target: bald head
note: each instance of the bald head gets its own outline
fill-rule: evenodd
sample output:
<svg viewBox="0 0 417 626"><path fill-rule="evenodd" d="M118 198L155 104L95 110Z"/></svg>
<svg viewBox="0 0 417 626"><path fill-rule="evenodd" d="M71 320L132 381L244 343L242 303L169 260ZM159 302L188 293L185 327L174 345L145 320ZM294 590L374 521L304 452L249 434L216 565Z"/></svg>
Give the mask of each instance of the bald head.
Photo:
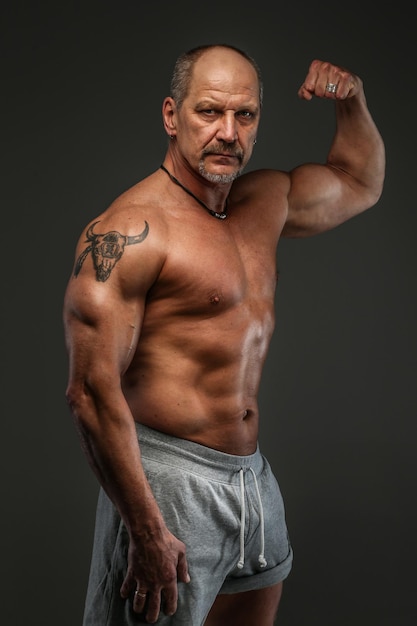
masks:
<svg viewBox="0 0 417 626"><path fill-rule="evenodd" d="M261 108L263 96L263 85L260 70L256 62L251 57L241 50L235 47L223 44L214 44L197 47L181 55L177 60L175 64L171 82L171 96L175 100L177 108L181 107L190 90L191 82L195 80L208 81L207 85L214 89L221 84L223 89L230 89L237 88L257 96ZM238 81L239 77L243 80Z"/></svg>

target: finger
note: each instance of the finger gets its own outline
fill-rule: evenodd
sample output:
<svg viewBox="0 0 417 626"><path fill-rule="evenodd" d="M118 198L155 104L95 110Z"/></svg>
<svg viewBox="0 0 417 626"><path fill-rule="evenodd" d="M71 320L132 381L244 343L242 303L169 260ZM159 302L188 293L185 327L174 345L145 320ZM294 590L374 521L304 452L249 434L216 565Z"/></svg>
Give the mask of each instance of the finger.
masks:
<svg viewBox="0 0 417 626"><path fill-rule="evenodd" d="M318 77L316 85L316 95L320 97L325 97L331 99L344 99L354 94L352 92L355 86L354 76L344 68L332 64L323 62L318 66Z"/></svg>
<svg viewBox="0 0 417 626"><path fill-rule="evenodd" d="M321 93L322 87L320 84L320 92L316 95L330 99L334 99L339 96L340 92L340 86L339 77L335 75L332 71L327 77L326 81L324 85L324 90L322 95Z"/></svg>
<svg viewBox="0 0 417 626"><path fill-rule="evenodd" d="M339 77L337 88L335 95L336 98L342 100L348 98L357 93L357 86L356 84L358 81L354 79L353 75L347 72L342 72Z"/></svg>
<svg viewBox="0 0 417 626"><path fill-rule="evenodd" d="M306 77L298 92L299 97L307 100L311 100L315 92L315 89L318 77L318 61L313 61L310 66Z"/></svg>
<svg viewBox="0 0 417 626"><path fill-rule="evenodd" d="M307 75L299 91L299 95L306 99L311 99L314 94L315 94L317 83L319 79L320 70L322 62L315 59L310 65Z"/></svg>
<svg viewBox="0 0 417 626"><path fill-rule="evenodd" d="M177 609L178 599L178 588L176 584L175 584L168 587L163 590L163 609L162 609L165 614L169 616L174 615Z"/></svg>
<svg viewBox="0 0 417 626"><path fill-rule="evenodd" d="M128 572L126 575L124 580L120 589L120 593L122 598L127 599L130 595L133 590L136 583L133 578Z"/></svg>
<svg viewBox="0 0 417 626"><path fill-rule="evenodd" d="M177 569L178 580L182 582L189 583L190 581L190 576L188 570L188 565L185 554L179 556L178 562Z"/></svg>
<svg viewBox="0 0 417 626"><path fill-rule="evenodd" d="M304 83L299 89L298 92L298 96L303 99L307 100L311 100L313 96L313 95L306 87Z"/></svg>
<svg viewBox="0 0 417 626"><path fill-rule="evenodd" d="M298 94L303 99L310 100L315 96L322 98L342 100L352 96L358 91L359 79L345 69L327 62L316 60L311 63L306 79L300 88Z"/></svg>
<svg viewBox="0 0 417 626"><path fill-rule="evenodd" d="M148 623L154 623L157 621L161 608L161 595L160 591L156 592L148 592L146 600L147 604L146 611L146 619ZM176 611L176 604L175 609Z"/></svg>
<svg viewBox="0 0 417 626"><path fill-rule="evenodd" d="M137 588L134 595L133 604L133 608L134 612L138 613L142 613L147 599L147 595L146 591L142 590L141 588Z"/></svg>
<svg viewBox="0 0 417 626"><path fill-rule="evenodd" d="M335 98L339 88L340 76L340 70L338 67L326 62L316 61L314 62L317 75L314 87L314 92L317 97L333 99Z"/></svg>

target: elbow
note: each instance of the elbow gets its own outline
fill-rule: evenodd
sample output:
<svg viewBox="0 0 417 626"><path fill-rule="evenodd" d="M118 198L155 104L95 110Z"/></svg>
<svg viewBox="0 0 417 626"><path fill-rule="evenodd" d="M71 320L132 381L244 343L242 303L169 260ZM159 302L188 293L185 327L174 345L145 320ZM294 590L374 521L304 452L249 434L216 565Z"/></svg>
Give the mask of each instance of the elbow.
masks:
<svg viewBox="0 0 417 626"><path fill-rule="evenodd" d="M79 377L70 378L68 385L65 392L65 398L77 428L83 432L88 432L96 430L100 421L102 415L108 414L112 406L117 402L119 386L107 377L89 377L81 376Z"/></svg>
<svg viewBox="0 0 417 626"><path fill-rule="evenodd" d="M384 181L382 180L373 185L372 187L368 188L368 192L366 198L366 202L365 209L371 208L375 206L379 201L382 195L384 186Z"/></svg>
<svg viewBox="0 0 417 626"><path fill-rule="evenodd" d="M82 395L79 388L70 384L65 391L65 399L71 415L76 424L78 424L82 415L84 414L83 406L84 404Z"/></svg>
<svg viewBox="0 0 417 626"><path fill-rule="evenodd" d="M374 192L374 204L376 204L380 199L382 195L384 187L384 179L382 179L376 190Z"/></svg>
<svg viewBox="0 0 417 626"><path fill-rule="evenodd" d="M351 184L352 196L352 207L356 207L357 213L361 213L375 206L381 198L383 192L385 176L384 170L382 167L376 169L371 176L369 176L363 180L359 179L354 180Z"/></svg>
<svg viewBox="0 0 417 626"><path fill-rule="evenodd" d="M89 442L97 426L97 422L96 413L94 405L94 401L89 393L87 388L84 384L70 383L65 392L65 398L76 430L81 440L86 451L89 446Z"/></svg>
<svg viewBox="0 0 417 626"><path fill-rule="evenodd" d="M77 423L83 422L82 417L88 413L89 395L86 391L85 385L81 383L70 382L65 392L65 398L71 414Z"/></svg>
<svg viewBox="0 0 417 626"><path fill-rule="evenodd" d="M371 207L376 205L380 199L382 195L384 187L385 180L386 164L385 157L385 153L382 149L382 152L380 163L375 168L372 175L369 180L367 188L368 190L368 206Z"/></svg>

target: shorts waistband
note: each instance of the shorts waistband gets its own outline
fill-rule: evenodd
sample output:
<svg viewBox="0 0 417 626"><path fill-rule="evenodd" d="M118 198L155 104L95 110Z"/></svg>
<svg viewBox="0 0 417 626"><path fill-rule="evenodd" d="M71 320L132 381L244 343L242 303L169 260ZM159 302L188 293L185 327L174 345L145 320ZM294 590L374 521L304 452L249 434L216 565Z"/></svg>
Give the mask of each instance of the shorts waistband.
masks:
<svg viewBox="0 0 417 626"><path fill-rule="evenodd" d="M230 484L240 484L239 472L249 470L248 477L250 481L253 471L257 477L264 467L264 458L260 452L258 443L255 453L248 455L235 455L226 453L195 442L170 435L141 424L135 423L142 455L147 458L166 463L171 455L174 465L178 466L179 462L184 469L206 477L224 481Z"/></svg>

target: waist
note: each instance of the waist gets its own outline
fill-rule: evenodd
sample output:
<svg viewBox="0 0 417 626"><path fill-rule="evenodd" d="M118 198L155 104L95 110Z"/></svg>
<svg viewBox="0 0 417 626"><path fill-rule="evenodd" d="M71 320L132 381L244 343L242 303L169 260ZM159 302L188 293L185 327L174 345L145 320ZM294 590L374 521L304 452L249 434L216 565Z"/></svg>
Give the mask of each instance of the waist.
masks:
<svg viewBox="0 0 417 626"><path fill-rule="evenodd" d="M236 409L229 411L224 410L222 403L210 403L210 406L194 410L188 406L175 406L168 402L163 406L155 407L156 411L149 411L149 406L132 412L135 419L138 423L176 438L197 443L207 447L233 455L246 455L251 454L256 450L258 435L258 414L256 409Z"/></svg>
<svg viewBox="0 0 417 626"><path fill-rule="evenodd" d="M262 470L265 463L257 442L255 452L248 454L231 454L187 439L183 439L137 423L136 427L141 453L144 458L150 458L156 462L167 463L171 457L173 464L177 465L180 459L181 466L186 470L196 474L217 479L222 479L229 483L239 482L239 471L252 469L258 476Z"/></svg>

